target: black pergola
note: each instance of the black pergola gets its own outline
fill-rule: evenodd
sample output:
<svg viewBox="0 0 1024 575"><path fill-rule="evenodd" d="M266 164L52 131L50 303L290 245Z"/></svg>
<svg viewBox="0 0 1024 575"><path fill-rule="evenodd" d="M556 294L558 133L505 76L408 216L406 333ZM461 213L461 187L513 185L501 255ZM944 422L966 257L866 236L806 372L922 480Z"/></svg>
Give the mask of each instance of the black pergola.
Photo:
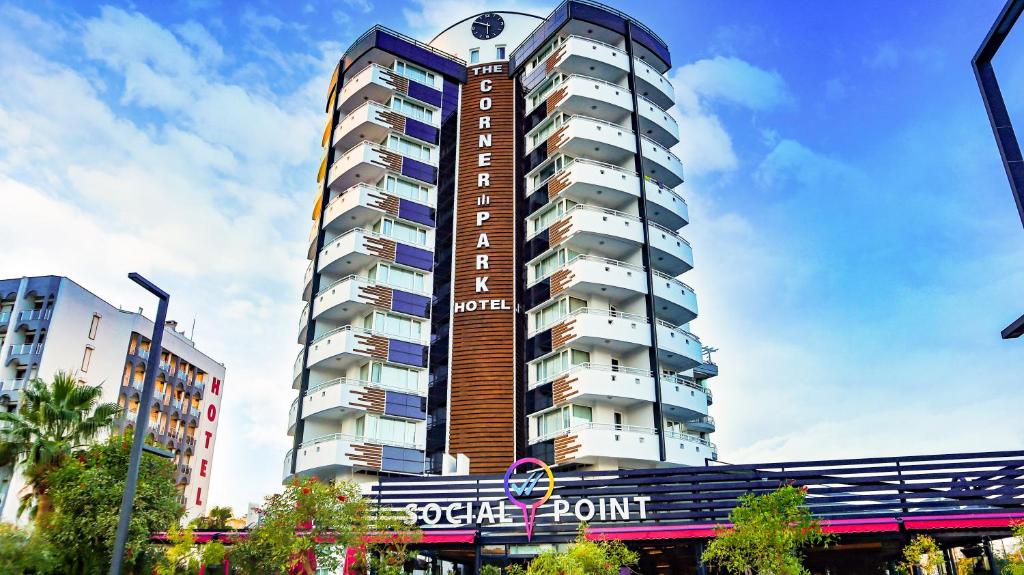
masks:
<svg viewBox="0 0 1024 575"><path fill-rule="evenodd" d="M1024 0L1008 0L974 57L972 63L989 119L1001 156L1022 223L1024 223L1024 161L991 62L1024 9ZM1024 314L1000 332L1003 339L1017 338L1024 334Z"/></svg>

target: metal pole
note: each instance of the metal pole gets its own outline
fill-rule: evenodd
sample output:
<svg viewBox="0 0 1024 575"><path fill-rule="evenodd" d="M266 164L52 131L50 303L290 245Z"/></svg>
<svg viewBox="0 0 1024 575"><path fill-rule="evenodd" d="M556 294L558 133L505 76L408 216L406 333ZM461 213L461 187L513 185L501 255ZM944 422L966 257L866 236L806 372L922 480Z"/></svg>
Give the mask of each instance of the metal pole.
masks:
<svg viewBox="0 0 1024 575"><path fill-rule="evenodd" d="M121 504L118 526L109 573L111 575L121 575L123 558L131 518L146 430L144 423L144 417L148 418L150 406L154 392L155 382L161 356L162 342L169 298L169 294L133 271L128 277L157 297L159 301L151 341L150 353L147 362L140 405L135 424L134 437L130 455L129 468Z"/></svg>

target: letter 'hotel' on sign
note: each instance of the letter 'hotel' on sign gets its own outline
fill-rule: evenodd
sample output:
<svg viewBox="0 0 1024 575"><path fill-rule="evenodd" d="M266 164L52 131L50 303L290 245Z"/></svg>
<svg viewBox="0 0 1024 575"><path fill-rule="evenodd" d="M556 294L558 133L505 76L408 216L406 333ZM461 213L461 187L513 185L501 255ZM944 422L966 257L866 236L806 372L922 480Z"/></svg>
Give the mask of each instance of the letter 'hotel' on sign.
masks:
<svg viewBox="0 0 1024 575"><path fill-rule="evenodd" d="M558 469L609 470L705 464L716 457L707 381L718 369L689 324L698 316L695 291L677 278L694 266L691 247L680 231L689 223L687 204L677 189L683 182L683 165L671 151L681 134L669 110L674 104L669 49L652 30L621 12L590 2L567 0L546 18L511 12L482 13L454 23L427 44L378 26L366 32L343 54L327 86L321 161L316 176L299 326L288 431L294 445L284 458L283 478L301 475L374 481L378 475L504 473L511 462L529 456Z"/></svg>

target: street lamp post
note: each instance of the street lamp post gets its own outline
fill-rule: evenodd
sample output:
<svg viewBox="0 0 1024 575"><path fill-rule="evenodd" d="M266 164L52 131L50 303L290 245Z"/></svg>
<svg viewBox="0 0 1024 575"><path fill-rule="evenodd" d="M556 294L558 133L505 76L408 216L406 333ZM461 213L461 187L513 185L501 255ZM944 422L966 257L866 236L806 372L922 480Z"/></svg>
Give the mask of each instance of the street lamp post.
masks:
<svg viewBox="0 0 1024 575"><path fill-rule="evenodd" d="M162 342L169 298L169 294L133 271L128 277L158 298L159 302L151 340L150 352L147 362L139 409L136 418L127 478L121 504L119 520L109 573L111 575L121 575L123 558L131 518L139 471L147 427L143 418L148 416L161 356ZM158 450L147 450L166 457L171 454Z"/></svg>

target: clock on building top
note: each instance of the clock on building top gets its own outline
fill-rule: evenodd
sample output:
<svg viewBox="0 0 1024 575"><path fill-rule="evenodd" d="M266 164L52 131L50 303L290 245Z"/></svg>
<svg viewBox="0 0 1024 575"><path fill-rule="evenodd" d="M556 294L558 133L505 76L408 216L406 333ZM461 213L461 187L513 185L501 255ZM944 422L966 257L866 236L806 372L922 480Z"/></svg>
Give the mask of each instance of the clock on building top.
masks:
<svg viewBox="0 0 1024 575"><path fill-rule="evenodd" d="M472 32L475 37L479 39L487 40L495 38L503 31L505 23L503 19L499 14L493 13L485 13L477 17L472 24Z"/></svg>

